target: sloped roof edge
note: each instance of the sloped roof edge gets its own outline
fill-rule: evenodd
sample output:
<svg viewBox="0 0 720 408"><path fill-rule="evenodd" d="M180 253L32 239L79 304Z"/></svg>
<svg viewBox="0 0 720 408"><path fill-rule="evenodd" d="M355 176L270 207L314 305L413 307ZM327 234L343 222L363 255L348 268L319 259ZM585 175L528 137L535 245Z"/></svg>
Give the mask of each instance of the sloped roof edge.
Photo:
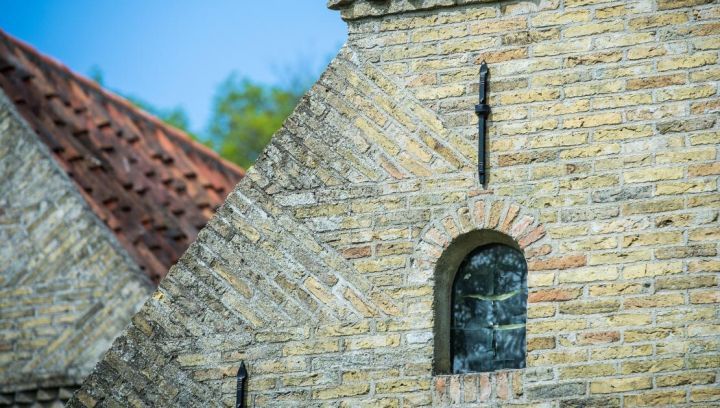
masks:
<svg viewBox="0 0 720 408"><path fill-rule="evenodd" d="M58 61L39 52L31 46L0 30L0 86L40 138L51 150L54 158L72 179L92 209L114 233L140 266L156 282L166 274L235 185L245 174L244 169L223 159L216 153L184 133L137 107L127 100L103 88L95 82L76 73Z"/></svg>
<svg viewBox="0 0 720 408"><path fill-rule="evenodd" d="M223 166L235 172L241 177L245 175L245 169L238 165L220 157L218 153L193 139L183 131L163 121L154 115L138 107L128 100L121 96L102 86L93 80L88 78L82 74L76 72L52 56L44 54L30 44L18 38L11 35L0 27L0 37L6 37L29 53L42 60L42 62L49 64L92 90L101 94L108 99L151 122L156 126L160 127L169 132L170 136L177 138L179 142L192 144L192 148L214 160L223 162Z"/></svg>

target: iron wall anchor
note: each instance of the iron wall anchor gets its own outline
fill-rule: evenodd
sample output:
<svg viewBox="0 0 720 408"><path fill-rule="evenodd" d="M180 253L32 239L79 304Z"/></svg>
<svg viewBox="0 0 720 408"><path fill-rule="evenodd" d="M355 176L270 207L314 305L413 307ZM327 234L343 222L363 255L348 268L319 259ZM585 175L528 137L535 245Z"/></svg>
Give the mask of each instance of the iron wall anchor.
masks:
<svg viewBox="0 0 720 408"><path fill-rule="evenodd" d="M491 110L489 105L487 103L487 92L488 86L487 82L489 75L488 67L485 61L483 61L480 68L479 89L479 103L475 107L475 112L478 116L478 130L479 134L478 139L478 172L480 185L483 186L486 184L486 124L487 118Z"/></svg>
<svg viewBox="0 0 720 408"><path fill-rule="evenodd" d="M245 398L244 393L245 383L248 374L243 360L241 363L237 373L236 397L236 401L235 408L245 408Z"/></svg>

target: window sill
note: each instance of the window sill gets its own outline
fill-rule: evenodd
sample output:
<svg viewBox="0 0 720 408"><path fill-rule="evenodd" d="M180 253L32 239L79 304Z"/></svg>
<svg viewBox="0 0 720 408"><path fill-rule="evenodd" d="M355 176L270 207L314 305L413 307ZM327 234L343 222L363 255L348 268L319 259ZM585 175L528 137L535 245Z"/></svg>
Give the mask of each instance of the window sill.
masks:
<svg viewBox="0 0 720 408"><path fill-rule="evenodd" d="M501 370L493 372L439 375L433 376L433 401L438 404L455 404L500 401L510 401L522 397L523 391L523 377L524 369L514 369L510 370Z"/></svg>

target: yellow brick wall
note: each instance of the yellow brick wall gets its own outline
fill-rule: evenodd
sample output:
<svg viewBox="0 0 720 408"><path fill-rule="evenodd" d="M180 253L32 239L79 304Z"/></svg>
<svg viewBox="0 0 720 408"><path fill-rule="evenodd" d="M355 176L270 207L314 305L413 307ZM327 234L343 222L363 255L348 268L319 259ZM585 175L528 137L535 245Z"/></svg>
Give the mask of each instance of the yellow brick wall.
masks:
<svg viewBox="0 0 720 408"><path fill-rule="evenodd" d="M234 403L235 373L242 359L249 368L248 403L254 406L503 406L548 407L714 406L718 403L720 348L718 243L720 239L718 179L718 39L720 35L720 5L710 0L573 0L503 1L443 0L403 1L331 0L349 22L349 41L215 216L80 391L73 406L130 401L158 406ZM507 232L523 249L529 268L527 369L469 375L433 375L435 265L447 246L463 233L484 228ZM487 190L477 183L477 119L474 113L479 65L484 59L490 66L489 179Z"/></svg>

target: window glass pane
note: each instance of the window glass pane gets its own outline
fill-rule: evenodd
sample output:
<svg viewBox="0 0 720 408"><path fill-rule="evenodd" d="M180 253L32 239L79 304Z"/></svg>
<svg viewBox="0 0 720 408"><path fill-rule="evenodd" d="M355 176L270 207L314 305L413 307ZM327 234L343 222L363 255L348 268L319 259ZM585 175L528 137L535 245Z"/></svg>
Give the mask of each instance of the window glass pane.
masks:
<svg viewBox="0 0 720 408"><path fill-rule="evenodd" d="M515 249L501 244L493 244L478 248L467 256L461 265L453 284L452 295L451 340L452 368L454 373L491 371L503 368L522 368L525 364L525 332L527 289L526 279L527 273L527 266L521 253Z"/></svg>
<svg viewBox="0 0 720 408"><path fill-rule="evenodd" d="M453 330L453 346L458 352L457 357L453 361L453 372L458 373L480 371L489 371L493 370L493 360L494 356L492 342L493 344L493 336L492 329L480 329L458 330Z"/></svg>
<svg viewBox="0 0 720 408"><path fill-rule="evenodd" d="M494 369L511 368L524 368L525 364L525 327L524 326L514 329L499 329L495 331L496 353L494 357L495 363Z"/></svg>

